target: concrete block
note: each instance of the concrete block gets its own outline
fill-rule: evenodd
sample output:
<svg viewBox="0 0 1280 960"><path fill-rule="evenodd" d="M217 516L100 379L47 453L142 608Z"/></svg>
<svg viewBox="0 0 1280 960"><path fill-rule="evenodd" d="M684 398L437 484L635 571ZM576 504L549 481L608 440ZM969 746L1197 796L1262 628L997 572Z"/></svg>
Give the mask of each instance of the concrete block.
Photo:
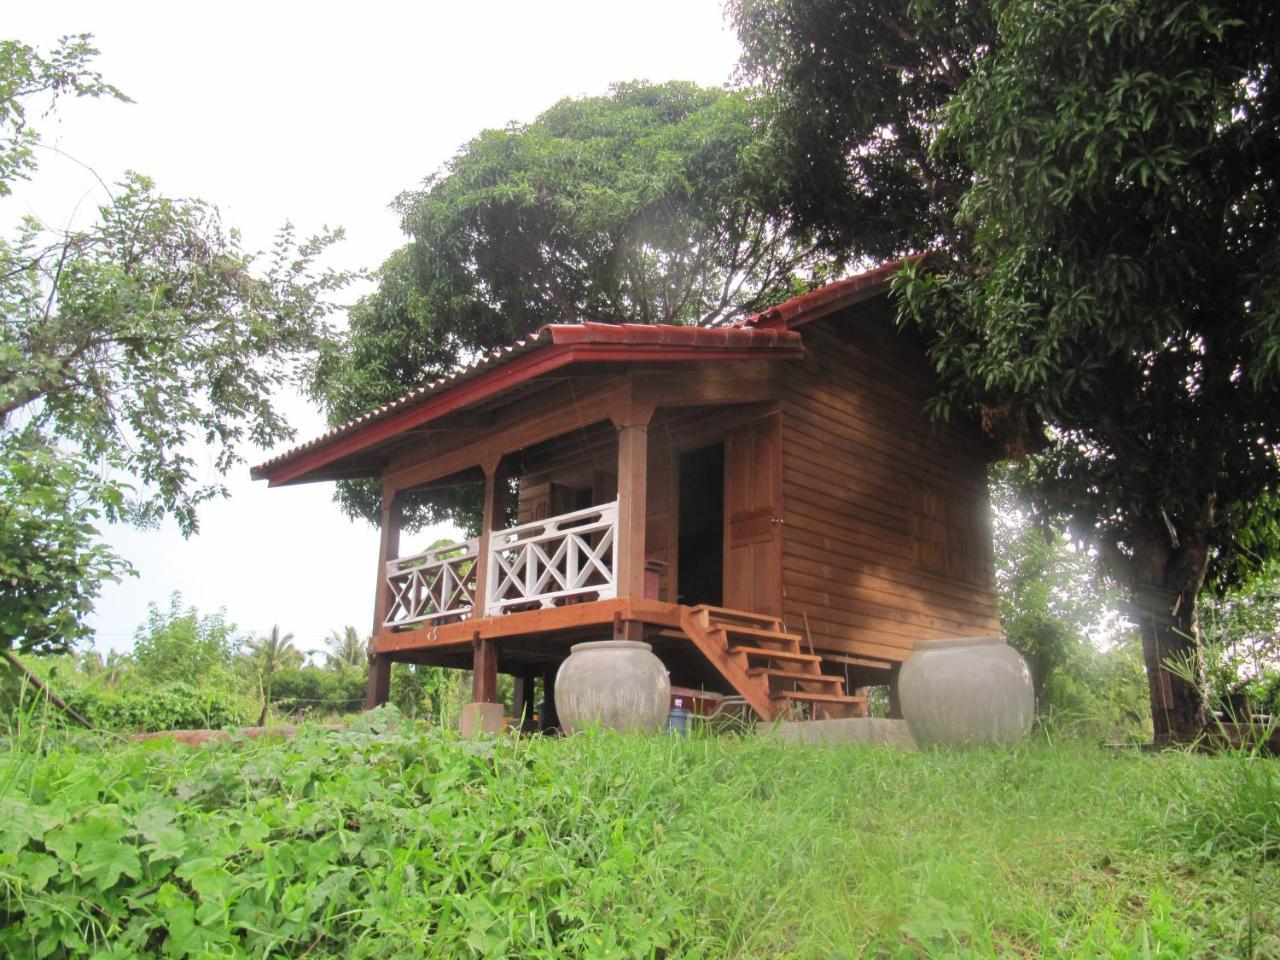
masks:
<svg viewBox="0 0 1280 960"><path fill-rule="evenodd" d="M462 707L460 718L460 733L463 738L472 738L485 734L501 734L504 729L504 713L503 704L487 702L471 702Z"/></svg>
<svg viewBox="0 0 1280 960"><path fill-rule="evenodd" d="M826 743L855 742L874 743L898 747L904 749L915 749L915 743L905 721L882 718L847 718L839 719L796 721L784 721L772 728L772 735L786 742L817 744Z"/></svg>

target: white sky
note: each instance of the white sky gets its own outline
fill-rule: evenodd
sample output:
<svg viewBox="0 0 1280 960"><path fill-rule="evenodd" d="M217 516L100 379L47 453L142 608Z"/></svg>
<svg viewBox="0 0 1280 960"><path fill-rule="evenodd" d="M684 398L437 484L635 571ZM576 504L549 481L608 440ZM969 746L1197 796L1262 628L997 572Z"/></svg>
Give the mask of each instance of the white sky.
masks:
<svg viewBox="0 0 1280 960"><path fill-rule="evenodd" d="M227 224L241 227L247 249L266 249L277 226L292 219L303 236L326 224L345 226L348 238L334 259L338 266L374 268L404 240L388 202L435 170L480 129L532 118L561 97L603 93L611 81L684 79L712 86L727 82L739 49L716 0L652 0L643 6L601 2L337 3L105 3L100 1L9 5L0 34L47 49L62 34L90 32L101 52L97 68L136 103L63 102L56 114L35 124L47 141L111 182L128 168L147 173L167 195L198 196L219 206ZM332 501L331 484L275 489L250 481L246 465L227 477L231 498L202 508L200 535L185 541L171 525L159 531L111 529L108 540L139 569L140 577L105 589L94 618L98 649L128 647L150 601L165 607L174 590L205 613L223 607L240 629L262 633L278 622L304 648L317 648L328 631L350 624L369 630L376 570L377 531L347 520ZM92 173L55 153L43 150L38 182L0 204L0 224L30 211L51 224L65 224L100 200ZM324 429L321 415L297 397L286 405L301 441ZM250 464L266 458L267 451L244 450Z"/></svg>

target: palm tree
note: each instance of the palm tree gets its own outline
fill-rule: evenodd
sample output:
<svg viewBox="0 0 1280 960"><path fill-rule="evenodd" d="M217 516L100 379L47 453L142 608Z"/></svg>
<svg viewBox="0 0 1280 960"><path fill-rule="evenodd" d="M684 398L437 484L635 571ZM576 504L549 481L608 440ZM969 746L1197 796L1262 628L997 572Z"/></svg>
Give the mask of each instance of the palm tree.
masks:
<svg viewBox="0 0 1280 960"><path fill-rule="evenodd" d="M292 645L294 637L291 633L281 634L279 625L273 625L270 633L248 643L251 658L257 670L260 686L263 691L263 705L258 724L264 726L271 699L272 676L277 670L300 663L303 655Z"/></svg>
<svg viewBox="0 0 1280 960"><path fill-rule="evenodd" d="M332 630L324 642L329 651L326 657L328 667L335 670L352 669L359 669L367 664L367 647L356 628L347 625L342 631Z"/></svg>

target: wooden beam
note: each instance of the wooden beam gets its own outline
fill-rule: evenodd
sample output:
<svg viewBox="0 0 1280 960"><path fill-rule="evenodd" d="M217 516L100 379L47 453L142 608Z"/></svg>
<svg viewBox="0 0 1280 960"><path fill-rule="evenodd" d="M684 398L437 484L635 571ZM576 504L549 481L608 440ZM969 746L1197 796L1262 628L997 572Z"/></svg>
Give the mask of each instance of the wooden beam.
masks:
<svg viewBox="0 0 1280 960"><path fill-rule="evenodd" d="M675 604L639 598L617 598L601 601L511 613L505 615L431 626L423 625L401 630L383 629L373 639L374 649L381 653L395 653L398 658L415 649L452 649L468 655L477 630L483 636L497 639L555 634L576 635L591 632L592 628L612 625L614 621L635 620L659 627L675 628L680 626L680 607Z"/></svg>
<svg viewBox="0 0 1280 960"><path fill-rule="evenodd" d="M395 488L385 482L383 488L380 522L380 539L375 597L373 635L382 629L391 607L392 593L386 577L386 564L398 556L402 514L402 506Z"/></svg>
<svg viewBox="0 0 1280 960"><path fill-rule="evenodd" d="M473 694L472 698L474 702L496 702L497 690L497 666L498 662L497 645L494 640L477 636L474 641L473 656Z"/></svg>
<svg viewBox="0 0 1280 960"><path fill-rule="evenodd" d="M518 404L510 414L495 419L493 427L485 431L482 439L466 438L441 438L443 443L415 447L413 452L394 458L387 468L386 479L400 489L416 487L480 464L487 458L516 451L607 419L612 408L627 396L626 380L620 376L608 379L601 387L576 393L569 387L547 390L548 396L533 398L526 404Z"/></svg>

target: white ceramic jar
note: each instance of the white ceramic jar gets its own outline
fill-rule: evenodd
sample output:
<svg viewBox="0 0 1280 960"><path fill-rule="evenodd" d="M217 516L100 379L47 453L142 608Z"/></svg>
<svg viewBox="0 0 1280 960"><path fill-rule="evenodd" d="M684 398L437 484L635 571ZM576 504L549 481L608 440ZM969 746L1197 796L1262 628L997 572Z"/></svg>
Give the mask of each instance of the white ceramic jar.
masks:
<svg viewBox="0 0 1280 960"><path fill-rule="evenodd" d="M999 636L922 640L900 670L899 693L902 711L917 744L1009 743L1025 737L1031 728L1034 712L1034 689L1026 661Z"/></svg>
<svg viewBox="0 0 1280 960"><path fill-rule="evenodd" d="M647 643L621 640L607 640L576 644L557 672L555 684L555 706L563 731L574 732L596 725L622 732L648 732L661 730L670 710L670 682L666 669Z"/></svg>

